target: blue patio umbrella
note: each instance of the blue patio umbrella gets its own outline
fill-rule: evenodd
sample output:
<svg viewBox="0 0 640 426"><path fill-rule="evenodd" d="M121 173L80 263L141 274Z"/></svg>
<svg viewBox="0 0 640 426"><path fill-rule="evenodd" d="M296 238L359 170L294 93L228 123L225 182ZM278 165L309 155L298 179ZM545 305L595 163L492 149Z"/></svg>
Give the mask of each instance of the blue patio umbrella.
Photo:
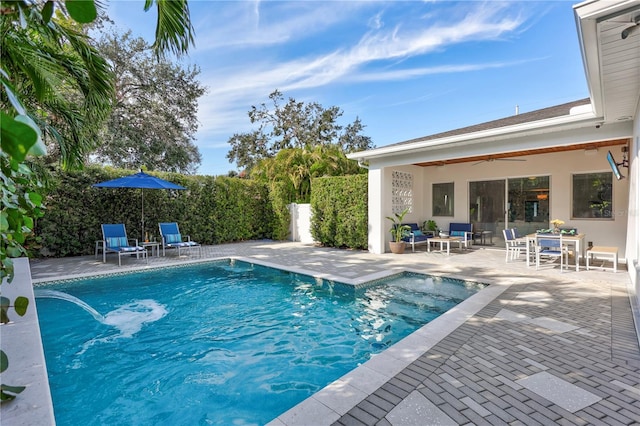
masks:
<svg viewBox="0 0 640 426"><path fill-rule="evenodd" d="M92 185L93 187L112 188L138 188L142 190L142 214L141 212L142 231L141 238L144 238L145 234L144 221L144 189L186 190L186 188L168 181L150 175L141 171L138 173Z"/></svg>

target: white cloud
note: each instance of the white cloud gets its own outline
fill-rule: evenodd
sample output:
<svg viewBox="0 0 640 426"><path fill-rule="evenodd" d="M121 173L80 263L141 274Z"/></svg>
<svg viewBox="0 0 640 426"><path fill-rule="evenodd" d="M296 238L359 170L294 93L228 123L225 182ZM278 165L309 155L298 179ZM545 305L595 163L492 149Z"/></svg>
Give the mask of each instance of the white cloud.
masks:
<svg viewBox="0 0 640 426"><path fill-rule="evenodd" d="M465 5L464 13L448 10L446 20L439 19L433 11L414 21L405 16L393 15L398 23L388 29L380 24L381 13L377 12L367 21L369 27L362 26L365 33L351 45L343 44L323 53L309 53L284 59L277 53L252 51L250 56L237 59L228 65L213 63L203 74L205 84L210 90L201 100L200 119L202 132L236 132L248 128L249 122L246 113L252 105L266 101L268 94L277 88L285 94L289 91L322 87L337 83L354 83L402 80L438 73L466 72L515 65L517 61L410 67L399 69L388 61L404 60L444 49L452 45L472 41L495 40L516 31L524 21L518 12L513 12L502 3ZM239 32L238 26L248 33L241 43L285 43L278 49L287 50L285 41L298 37L307 37L309 32L320 32L341 20L337 7L345 8L349 2L294 2L285 4L276 11L285 14L279 21L265 15L277 13L271 9L266 12L251 2L243 7L256 9L254 13L243 13L238 9L233 10L241 19L213 32L212 37L219 39L221 33ZM390 14L386 14L386 20L391 21ZM372 29L371 22L378 22ZM225 19L231 20L231 16L225 15Z"/></svg>
<svg viewBox="0 0 640 426"><path fill-rule="evenodd" d="M352 17L360 10L369 7L369 3L364 1L324 2L291 1L285 2L237 1L239 2L213 2L215 6L207 7L202 15L193 20L198 29L197 38L197 52L202 53L224 48L246 48L277 45L303 38L308 38Z"/></svg>

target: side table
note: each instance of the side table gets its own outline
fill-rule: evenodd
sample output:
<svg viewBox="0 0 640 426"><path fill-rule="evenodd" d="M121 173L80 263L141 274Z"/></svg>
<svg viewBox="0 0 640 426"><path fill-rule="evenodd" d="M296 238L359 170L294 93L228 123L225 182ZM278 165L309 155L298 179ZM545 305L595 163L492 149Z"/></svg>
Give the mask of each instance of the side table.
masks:
<svg viewBox="0 0 640 426"><path fill-rule="evenodd" d="M146 249L150 247L151 249L151 256L159 256L159 247L160 243L158 242L142 242L141 246Z"/></svg>

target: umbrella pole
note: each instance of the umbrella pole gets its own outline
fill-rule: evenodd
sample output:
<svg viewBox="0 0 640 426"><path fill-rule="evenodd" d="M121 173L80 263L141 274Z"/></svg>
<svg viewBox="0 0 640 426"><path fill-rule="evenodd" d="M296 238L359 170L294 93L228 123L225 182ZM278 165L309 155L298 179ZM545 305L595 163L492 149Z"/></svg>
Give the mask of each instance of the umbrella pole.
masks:
<svg viewBox="0 0 640 426"><path fill-rule="evenodd" d="M142 228L141 239L144 243L145 237L144 217L144 189L141 189L142 197L141 195L142 200L142 204L141 209L142 213L141 220Z"/></svg>

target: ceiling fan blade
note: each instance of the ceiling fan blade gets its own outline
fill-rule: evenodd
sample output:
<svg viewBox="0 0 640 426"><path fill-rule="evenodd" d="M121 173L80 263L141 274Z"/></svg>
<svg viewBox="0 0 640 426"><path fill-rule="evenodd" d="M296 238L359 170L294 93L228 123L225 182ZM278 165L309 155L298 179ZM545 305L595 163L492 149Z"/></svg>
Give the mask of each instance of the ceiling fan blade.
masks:
<svg viewBox="0 0 640 426"><path fill-rule="evenodd" d="M487 159L478 161L478 162L472 164L472 166L474 166L485 162L502 161L527 161L526 159L512 158L489 158Z"/></svg>

